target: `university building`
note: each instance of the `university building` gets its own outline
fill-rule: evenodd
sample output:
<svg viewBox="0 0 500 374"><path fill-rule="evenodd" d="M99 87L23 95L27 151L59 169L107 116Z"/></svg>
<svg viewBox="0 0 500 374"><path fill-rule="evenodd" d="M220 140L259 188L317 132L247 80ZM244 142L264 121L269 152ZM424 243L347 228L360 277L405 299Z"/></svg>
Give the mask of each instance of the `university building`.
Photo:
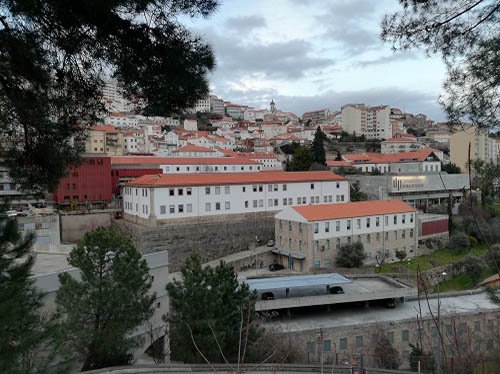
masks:
<svg viewBox="0 0 500 374"><path fill-rule="evenodd" d="M288 207L275 216L275 234L277 250L274 252L279 255L282 264L293 270L307 271L314 268L333 268L340 245L362 242L367 256L365 263L373 265L376 261L376 254L385 255L387 262L395 260L395 251L401 250L406 252L409 259L416 255L417 242L417 210L399 200L379 200L377 201L349 202L341 204L326 204L307 206L298 206Z"/></svg>
<svg viewBox="0 0 500 374"><path fill-rule="evenodd" d="M349 186L346 178L325 171L315 172L283 172L183 174L171 175L165 174L145 175L127 183L123 189L123 197L124 219L150 227L206 222L226 222L236 220L247 220L265 218L291 206L305 206L329 203L349 202Z"/></svg>

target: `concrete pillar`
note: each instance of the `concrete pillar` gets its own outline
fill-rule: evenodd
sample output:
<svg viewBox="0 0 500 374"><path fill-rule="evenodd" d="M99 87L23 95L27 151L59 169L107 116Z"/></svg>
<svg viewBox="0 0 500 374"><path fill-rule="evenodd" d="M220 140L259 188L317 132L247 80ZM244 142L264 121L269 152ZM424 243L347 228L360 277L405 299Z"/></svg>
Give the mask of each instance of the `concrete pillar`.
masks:
<svg viewBox="0 0 500 374"><path fill-rule="evenodd" d="M150 202L149 216L150 219L154 219L156 218L155 211L155 206L154 193L155 189L154 188L150 188L149 191Z"/></svg>

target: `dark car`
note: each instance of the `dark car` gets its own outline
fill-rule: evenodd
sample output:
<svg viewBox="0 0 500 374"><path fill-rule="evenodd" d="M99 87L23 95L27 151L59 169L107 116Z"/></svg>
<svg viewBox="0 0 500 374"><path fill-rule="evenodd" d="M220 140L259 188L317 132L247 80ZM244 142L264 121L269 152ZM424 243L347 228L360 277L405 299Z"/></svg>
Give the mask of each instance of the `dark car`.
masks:
<svg viewBox="0 0 500 374"><path fill-rule="evenodd" d="M330 294L343 294L345 293L342 287L338 286L335 286L329 289Z"/></svg>
<svg viewBox="0 0 500 374"><path fill-rule="evenodd" d="M385 299L383 305L387 308L391 309L395 308L396 305L394 299L387 299L386 301Z"/></svg>
<svg viewBox="0 0 500 374"><path fill-rule="evenodd" d="M284 265L278 263L274 263L269 265L269 271L276 271L284 269Z"/></svg>
<svg viewBox="0 0 500 374"><path fill-rule="evenodd" d="M275 298L273 293L271 292L264 292L262 295L262 300L271 300Z"/></svg>

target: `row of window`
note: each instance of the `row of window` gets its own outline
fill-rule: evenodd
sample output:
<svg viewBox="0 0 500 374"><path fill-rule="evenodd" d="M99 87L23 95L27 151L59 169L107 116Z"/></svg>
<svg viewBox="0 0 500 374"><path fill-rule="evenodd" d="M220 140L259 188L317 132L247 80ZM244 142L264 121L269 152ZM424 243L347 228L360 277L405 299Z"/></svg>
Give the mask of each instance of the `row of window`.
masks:
<svg viewBox="0 0 500 374"><path fill-rule="evenodd" d="M178 166L174 167L166 166L165 168L165 172L167 173L171 171L176 171L180 172L182 167ZM219 167L220 166L205 166L204 169L205 172L219 171ZM250 166L246 168L244 167L246 166L240 166L240 170L243 171L247 170L251 171L254 170L254 166ZM198 172L202 171L203 167L197 166L192 168ZM228 171L228 166L222 166L220 169L224 171ZM191 166L186 166L185 169L187 172L191 171ZM255 170L261 170L261 166L256 165L258 166L255 166ZM236 171L236 166L231 166L232 171Z"/></svg>

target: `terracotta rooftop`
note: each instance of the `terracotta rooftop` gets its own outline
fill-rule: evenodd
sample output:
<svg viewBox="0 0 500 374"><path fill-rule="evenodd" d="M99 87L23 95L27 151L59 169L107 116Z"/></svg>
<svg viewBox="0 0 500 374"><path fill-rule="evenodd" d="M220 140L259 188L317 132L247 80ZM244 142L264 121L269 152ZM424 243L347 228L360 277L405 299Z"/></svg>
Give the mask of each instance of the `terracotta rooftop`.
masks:
<svg viewBox="0 0 500 374"><path fill-rule="evenodd" d="M400 200L377 200L373 201L352 202L336 204L314 205L296 206L292 208L296 211L308 221L316 221L366 216L390 214L410 212L414 212L418 211Z"/></svg>
<svg viewBox="0 0 500 374"><path fill-rule="evenodd" d="M126 185L135 186L159 187L180 186L196 186L217 185L240 184L280 183L318 182L325 181L346 181L346 178L327 171L317 171L313 172L268 172L246 173L212 173L180 174L170 175L166 174L154 175L147 175L137 178Z"/></svg>
<svg viewBox="0 0 500 374"><path fill-rule="evenodd" d="M218 157L204 157L200 158L188 157L130 157L124 156L122 157L112 157L111 165L261 165L256 161L246 158Z"/></svg>
<svg viewBox="0 0 500 374"><path fill-rule="evenodd" d="M206 147L197 146L192 144L188 144L184 146L177 149L173 151L174 153L181 152L207 152L212 153L216 151Z"/></svg>

